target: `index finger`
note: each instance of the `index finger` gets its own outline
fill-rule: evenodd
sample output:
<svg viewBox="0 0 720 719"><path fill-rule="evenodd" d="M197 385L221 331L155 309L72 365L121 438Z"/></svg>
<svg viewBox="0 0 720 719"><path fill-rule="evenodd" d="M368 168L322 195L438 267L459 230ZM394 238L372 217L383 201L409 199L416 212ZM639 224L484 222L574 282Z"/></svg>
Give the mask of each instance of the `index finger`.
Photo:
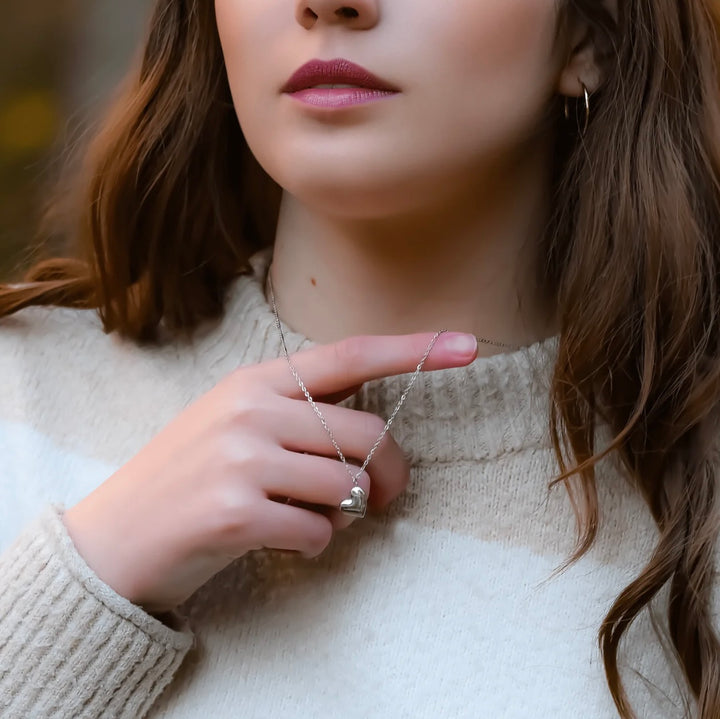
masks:
<svg viewBox="0 0 720 719"><path fill-rule="evenodd" d="M415 372L437 333L426 332L403 335L355 335L330 344L318 345L290 355L290 361L312 396L323 396L339 392L371 380L389 376ZM422 369L427 371L465 366L477 357L477 341L473 335L442 330L432 346ZM287 365L287 360L284 356L261 364L265 384L279 394L291 398L300 398L305 396Z"/></svg>

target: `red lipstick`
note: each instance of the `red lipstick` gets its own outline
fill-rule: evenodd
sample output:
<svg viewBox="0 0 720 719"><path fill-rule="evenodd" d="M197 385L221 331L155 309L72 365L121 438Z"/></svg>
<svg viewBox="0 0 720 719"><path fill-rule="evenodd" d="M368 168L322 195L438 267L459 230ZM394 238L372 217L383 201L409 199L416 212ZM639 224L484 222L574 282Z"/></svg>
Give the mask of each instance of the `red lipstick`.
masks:
<svg viewBox="0 0 720 719"><path fill-rule="evenodd" d="M298 69L282 88L283 92L304 103L327 108L346 107L388 97L398 93L399 89L366 69L342 58L338 58L328 61L312 60Z"/></svg>

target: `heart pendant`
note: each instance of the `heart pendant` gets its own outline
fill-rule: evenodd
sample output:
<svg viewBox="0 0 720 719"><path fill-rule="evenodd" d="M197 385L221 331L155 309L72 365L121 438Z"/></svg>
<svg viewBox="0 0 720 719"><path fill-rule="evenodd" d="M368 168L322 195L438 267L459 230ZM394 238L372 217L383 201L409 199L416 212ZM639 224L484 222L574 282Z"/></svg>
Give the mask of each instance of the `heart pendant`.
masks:
<svg viewBox="0 0 720 719"><path fill-rule="evenodd" d="M361 518L365 516L367 505L367 496L364 490L358 486L354 486L352 489L350 498L343 500L340 504L340 510L344 513L352 516Z"/></svg>

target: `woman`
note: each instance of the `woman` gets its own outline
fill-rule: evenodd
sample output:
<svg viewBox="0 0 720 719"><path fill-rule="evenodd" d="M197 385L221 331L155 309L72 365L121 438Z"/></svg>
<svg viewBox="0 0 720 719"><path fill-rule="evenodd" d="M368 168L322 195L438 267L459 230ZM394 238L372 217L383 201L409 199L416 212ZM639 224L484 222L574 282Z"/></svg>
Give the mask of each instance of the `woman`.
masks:
<svg viewBox="0 0 720 719"><path fill-rule="evenodd" d="M0 294L4 519L0 560L0 693L3 717L405 717L719 717L720 707L719 601L716 592L719 358L720 174L717 11L711 1L489 0L347 0L157 1L142 60L96 137L56 225L77 243L74 259L45 259Z"/></svg>

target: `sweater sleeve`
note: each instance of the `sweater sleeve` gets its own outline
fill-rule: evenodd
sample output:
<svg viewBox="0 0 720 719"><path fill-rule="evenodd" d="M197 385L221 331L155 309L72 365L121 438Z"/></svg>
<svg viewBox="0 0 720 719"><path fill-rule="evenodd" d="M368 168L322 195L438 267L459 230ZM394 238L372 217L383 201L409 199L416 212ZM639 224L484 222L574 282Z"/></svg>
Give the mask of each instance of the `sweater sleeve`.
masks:
<svg viewBox="0 0 720 719"><path fill-rule="evenodd" d="M33 521L29 523L0 557L0 715L5 719L99 719L141 719L173 677L195 639L183 616L171 612L172 625L168 626L118 594L92 571L77 551L61 519L64 507L50 503Z"/></svg>

